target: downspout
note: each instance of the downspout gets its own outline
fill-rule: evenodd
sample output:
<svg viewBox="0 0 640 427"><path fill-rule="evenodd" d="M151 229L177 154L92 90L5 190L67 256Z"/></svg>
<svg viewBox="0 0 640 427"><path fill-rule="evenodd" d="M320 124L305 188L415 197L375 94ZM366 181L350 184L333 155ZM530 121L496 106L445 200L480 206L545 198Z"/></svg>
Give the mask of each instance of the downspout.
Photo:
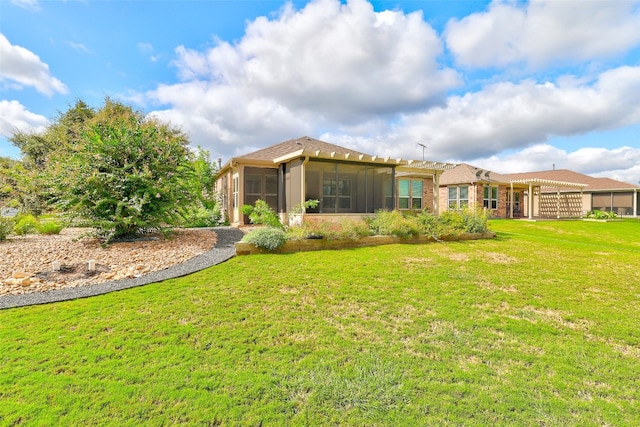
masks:
<svg viewBox="0 0 640 427"><path fill-rule="evenodd" d="M635 217L637 218L639 214L638 209L638 203L637 205L638 199L638 188L634 189L633 208Z"/></svg>

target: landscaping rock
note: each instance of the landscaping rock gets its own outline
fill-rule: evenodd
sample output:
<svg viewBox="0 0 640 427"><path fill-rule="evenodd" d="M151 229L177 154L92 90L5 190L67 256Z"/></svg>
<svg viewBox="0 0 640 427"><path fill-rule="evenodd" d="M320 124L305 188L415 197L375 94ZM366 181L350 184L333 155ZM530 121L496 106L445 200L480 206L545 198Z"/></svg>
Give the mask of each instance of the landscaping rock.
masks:
<svg viewBox="0 0 640 427"><path fill-rule="evenodd" d="M3 284L0 288L0 295L15 295L102 283L121 278L134 278L178 264L210 250L216 244L216 233L208 229L196 229L178 230L169 240L157 235L152 239L117 242L103 248L97 240L92 238L77 238L88 230L70 228L64 230L58 235L45 236L41 235L13 236L0 243L0 280ZM95 260L95 271L88 271L88 260ZM53 271L52 263L60 264L60 271Z"/></svg>

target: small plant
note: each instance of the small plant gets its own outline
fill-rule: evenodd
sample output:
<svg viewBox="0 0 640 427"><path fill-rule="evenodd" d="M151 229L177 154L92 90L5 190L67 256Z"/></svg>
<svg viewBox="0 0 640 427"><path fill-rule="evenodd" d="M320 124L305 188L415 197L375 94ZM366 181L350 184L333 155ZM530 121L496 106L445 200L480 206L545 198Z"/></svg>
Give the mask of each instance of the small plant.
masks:
<svg viewBox="0 0 640 427"><path fill-rule="evenodd" d="M254 206L248 205L242 205L242 213L249 216L251 224L262 224L270 227L282 229L284 228L279 217L274 210L270 208L268 204L264 201L260 199L256 201Z"/></svg>
<svg viewBox="0 0 640 427"><path fill-rule="evenodd" d="M8 218L0 217L0 241L6 240L6 238L10 235L13 230L14 226L14 221L12 218Z"/></svg>
<svg viewBox="0 0 640 427"><path fill-rule="evenodd" d="M47 235L51 235L58 234L65 228L64 225L56 221L42 221L37 226L37 231L41 234Z"/></svg>
<svg viewBox="0 0 640 427"><path fill-rule="evenodd" d="M32 233L36 231L39 225L38 220L34 216L30 214L25 214L27 215L20 216L17 220L15 225L12 231L17 235L24 235Z"/></svg>
<svg viewBox="0 0 640 427"><path fill-rule="evenodd" d="M287 241L287 234L280 228L270 227L266 227L257 228L243 237L242 241L254 244L257 247L270 251L279 249Z"/></svg>
<svg viewBox="0 0 640 427"><path fill-rule="evenodd" d="M311 199L298 204L291 210L287 216L288 224L289 226L293 225L297 226L301 225L302 219L300 215L305 213L307 209L315 209L319 204L319 200Z"/></svg>
<svg viewBox="0 0 640 427"><path fill-rule="evenodd" d="M617 215L612 211L607 211L596 210L592 211L587 214L587 218L601 220L613 219L617 218Z"/></svg>

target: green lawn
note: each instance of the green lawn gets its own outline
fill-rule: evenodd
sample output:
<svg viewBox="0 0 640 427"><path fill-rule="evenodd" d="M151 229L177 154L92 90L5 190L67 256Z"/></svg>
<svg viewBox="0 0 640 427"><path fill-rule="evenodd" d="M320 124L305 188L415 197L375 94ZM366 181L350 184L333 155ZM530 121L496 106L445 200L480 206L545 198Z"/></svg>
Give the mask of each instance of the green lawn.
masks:
<svg viewBox="0 0 640 427"><path fill-rule="evenodd" d="M494 240L418 245L395 245L350 250L240 257L188 277L84 300L0 311L0 425L87 425L148 426L173 425L276 426L316 425L401 426L431 425L640 426L640 222L531 222L495 220L489 226L498 233Z"/></svg>

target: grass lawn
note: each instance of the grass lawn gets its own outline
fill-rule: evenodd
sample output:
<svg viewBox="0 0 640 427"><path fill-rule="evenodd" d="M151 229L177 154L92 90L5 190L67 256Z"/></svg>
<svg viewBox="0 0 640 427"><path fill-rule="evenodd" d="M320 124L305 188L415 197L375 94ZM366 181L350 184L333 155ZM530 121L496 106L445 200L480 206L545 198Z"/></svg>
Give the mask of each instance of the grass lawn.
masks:
<svg viewBox="0 0 640 427"><path fill-rule="evenodd" d="M418 245L394 245L348 250L240 257L188 277L83 300L0 311L0 425L150 425L298 426L303 425L411 426L422 425L640 426L640 223L635 221L610 223L495 221L489 227L498 233L494 240Z"/></svg>

